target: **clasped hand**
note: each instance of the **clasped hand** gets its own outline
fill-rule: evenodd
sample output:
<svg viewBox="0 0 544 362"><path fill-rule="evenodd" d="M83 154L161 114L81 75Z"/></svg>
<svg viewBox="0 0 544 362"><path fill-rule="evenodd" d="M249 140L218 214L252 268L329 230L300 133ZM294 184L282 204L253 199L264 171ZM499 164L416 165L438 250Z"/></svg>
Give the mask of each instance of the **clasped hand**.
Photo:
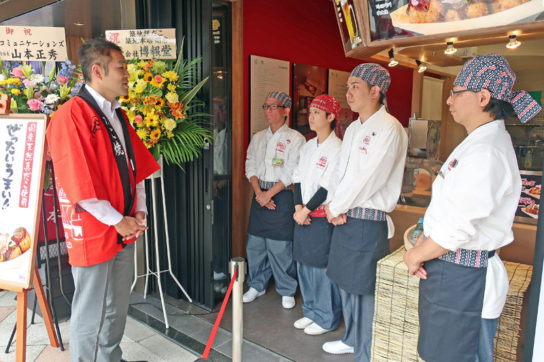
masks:
<svg viewBox="0 0 544 362"><path fill-rule="evenodd" d="M118 224L114 225L117 232L122 236L124 241L134 238L136 238L143 232L148 229L146 219L146 214L141 211L135 213L134 217L128 216L124 216L122 220Z"/></svg>

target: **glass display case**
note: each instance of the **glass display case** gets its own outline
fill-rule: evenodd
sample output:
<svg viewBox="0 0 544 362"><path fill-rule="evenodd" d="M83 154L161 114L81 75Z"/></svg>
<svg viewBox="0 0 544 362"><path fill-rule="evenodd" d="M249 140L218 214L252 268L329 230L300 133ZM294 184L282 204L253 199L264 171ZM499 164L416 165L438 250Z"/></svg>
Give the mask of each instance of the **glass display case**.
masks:
<svg viewBox="0 0 544 362"><path fill-rule="evenodd" d="M543 167L544 157L544 112L541 112L529 122L525 124L520 123L517 119L509 120L506 121L506 128L511 136L520 170L537 171L541 171Z"/></svg>

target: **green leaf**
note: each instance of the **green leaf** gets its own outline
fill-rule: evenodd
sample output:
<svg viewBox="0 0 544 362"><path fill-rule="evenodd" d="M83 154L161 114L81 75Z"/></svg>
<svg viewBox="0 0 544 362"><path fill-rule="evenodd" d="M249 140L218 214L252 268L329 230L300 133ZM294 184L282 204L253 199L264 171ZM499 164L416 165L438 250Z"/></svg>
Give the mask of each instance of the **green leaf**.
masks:
<svg viewBox="0 0 544 362"><path fill-rule="evenodd" d="M201 81L189 92L182 98L180 102L184 104L184 105L189 103L195 96L205 83L207 82L208 78L207 76L206 78Z"/></svg>
<svg viewBox="0 0 544 362"><path fill-rule="evenodd" d="M151 95L156 96L160 98L163 96L163 92L158 88L157 87L148 85L147 90L149 95Z"/></svg>

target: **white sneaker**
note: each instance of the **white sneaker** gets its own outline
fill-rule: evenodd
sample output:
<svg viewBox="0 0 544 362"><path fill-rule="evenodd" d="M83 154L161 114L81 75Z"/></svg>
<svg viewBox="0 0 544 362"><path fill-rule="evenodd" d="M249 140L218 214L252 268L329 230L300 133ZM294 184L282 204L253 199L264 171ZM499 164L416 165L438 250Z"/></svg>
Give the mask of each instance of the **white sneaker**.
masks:
<svg viewBox="0 0 544 362"><path fill-rule="evenodd" d="M303 317L294 322L294 327L297 329L304 329L313 323L315 323L310 318L304 317Z"/></svg>
<svg viewBox="0 0 544 362"><path fill-rule="evenodd" d="M330 330L322 328L317 324L315 322L309 325L304 329L304 333L308 335L320 335L329 332Z"/></svg>
<svg viewBox="0 0 544 362"><path fill-rule="evenodd" d="M255 300L256 298L261 296L265 294L266 290L259 292L255 289L251 287L250 288L243 296L243 303L249 303Z"/></svg>
<svg viewBox="0 0 544 362"><path fill-rule="evenodd" d="M354 353L354 347L350 346L347 345L340 340L336 340L338 341L333 341L324 343L322 347L323 350L328 353L335 354L341 354Z"/></svg>
<svg viewBox="0 0 544 362"><path fill-rule="evenodd" d="M295 298L290 296L282 296L282 304L283 308L287 309L291 309L294 308L295 304Z"/></svg>

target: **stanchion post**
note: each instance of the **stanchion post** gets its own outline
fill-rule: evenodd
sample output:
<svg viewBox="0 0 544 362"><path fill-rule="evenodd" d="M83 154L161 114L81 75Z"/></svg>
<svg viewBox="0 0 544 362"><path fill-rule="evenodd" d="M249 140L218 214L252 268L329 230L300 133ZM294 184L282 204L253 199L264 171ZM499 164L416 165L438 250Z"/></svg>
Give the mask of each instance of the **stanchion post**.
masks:
<svg viewBox="0 0 544 362"><path fill-rule="evenodd" d="M233 313L232 318L233 322L232 329L232 362L242 362L243 325L243 286L245 278L245 259L241 257L236 257L230 260L230 270L231 278L234 274L235 269L237 269L237 277L233 285L232 296L232 309Z"/></svg>

